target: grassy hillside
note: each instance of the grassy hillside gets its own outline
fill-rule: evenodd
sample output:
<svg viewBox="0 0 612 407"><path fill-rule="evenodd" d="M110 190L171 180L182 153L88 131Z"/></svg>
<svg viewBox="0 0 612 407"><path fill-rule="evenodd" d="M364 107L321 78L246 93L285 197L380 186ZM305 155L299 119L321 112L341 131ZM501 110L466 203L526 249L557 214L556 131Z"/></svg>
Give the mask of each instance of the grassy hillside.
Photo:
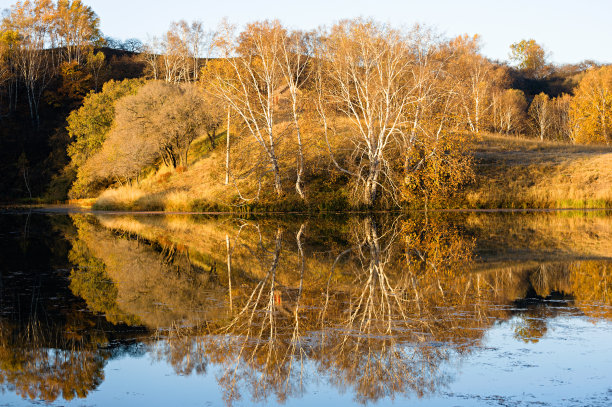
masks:
<svg viewBox="0 0 612 407"><path fill-rule="evenodd" d="M466 189L462 197L461 206L473 208L597 208L612 207L612 148L603 146L568 145L564 143L544 142L528 139L496 135L487 135L482 137L475 146L474 153L477 165L475 183Z"/></svg>
<svg viewBox="0 0 612 407"><path fill-rule="evenodd" d="M282 199L277 199L270 183L263 182L260 186L252 177L233 181L225 186L225 133L221 133L216 140L217 148L211 151L207 137L203 136L194 142L189 153L189 168L172 169L165 167L153 172L136 184L108 190L102 193L94 202L94 209L189 211L305 211L340 210L348 209L348 201L344 179L322 179L320 172L307 175L304 190L307 198L305 202L300 199L293 189L287 188ZM294 165L286 164L293 171ZM255 199L259 193L261 199Z"/></svg>
<svg viewBox="0 0 612 407"><path fill-rule="evenodd" d="M476 175L475 181L446 203L437 206L452 208L597 208L612 207L612 148L601 146L579 146L498 135L484 135L474 142L475 171ZM306 183L307 202L303 202L290 191L283 199L267 201L264 193L259 201L240 201L238 190L243 197L252 197L256 195L257 186L244 181L240 184L224 185L224 133L219 138L218 148L210 152L205 137L196 141L191 151L189 169L179 171L163 168L151 174L136 185L126 186L105 191L99 198L84 204L94 204L95 209L118 210L213 211L239 211L340 210L348 208L346 186L341 179L332 185L312 176ZM418 208L422 203L415 203Z"/></svg>

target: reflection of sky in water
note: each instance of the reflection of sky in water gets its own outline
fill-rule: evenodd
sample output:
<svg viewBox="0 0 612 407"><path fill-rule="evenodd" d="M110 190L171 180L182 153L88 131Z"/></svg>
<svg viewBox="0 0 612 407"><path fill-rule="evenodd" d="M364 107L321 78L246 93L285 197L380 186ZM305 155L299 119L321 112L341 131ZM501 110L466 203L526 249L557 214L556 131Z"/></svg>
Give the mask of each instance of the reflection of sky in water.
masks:
<svg viewBox="0 0 612 407"><path fill-rule="evenodd" d="M34 394L56 400L51 406L223 406L229 390L221 382L238 354L242 356L236 388L242 398L232 405L253 405L252 398L266 385L260 406L279 404L276 394L287 394L280 404L289 406L338 406L355 404L358 400L379 400L371 405L478 406L489 405L612 406L612 307L610 303L612 282L612 217L572 218L549 215L506 217L476 216L468 219L414 219L385 223L370 219L351 219L347 229L336 223L310 222L302 241L299 236L304 225L298 222L234 224L226 220L166 217L59 219L28 218L28 234L10 236L2 231L24 230L22 218L0 218L0 270L0 370L7 379L0 394L0 406L48 405L23 399L15 393ZM288 355L304 354L304 376L300 382L299 363L288 363ZM176 372L203 369L206 373L183 376ZM225 332L233 334L233 341L216 340ZM75 391L86 398L63 401ZM293 333L301 346L292 348ZM200 363L209 356L217 362ZM267 359L267 348L276 356ZM228 236L232 236L229 260Z"/></svg>
<svg viewBox="0 0 612 407"><path fill-rule="evenodd" d="M562 316L548 320L548 332L536 343L526 342L515 338L516 317L493 327L487 331L483 346L462 360L452 360L442 369L454 378L448 385L439 389L435 395L421 399L411 398L408 404L430 406L446 405L469 406L505 405L516 406L547 405L554 406L610 406L612 401L612 323L605 321L594 321L578 316ZM224 404L217 380L220 375L219 368L209 364L207 373L202 375L177 376L169 363L155 361L149 355L141 357L124 357L109 361L104 370L105 379L98 389L91 392L85 400L59 401L48 405L101 406L220 406ZM345 392L327 384L325 375L317 372L312 363L305 363L304 394L289 398L282 406L336 406L354 404L354 395L348 388ZM9 392L1 395L0 406L33 404ZM382 399L373 405L406 405L406 399L399 397L394 400ZM233 405L253 405L250 395L243 392L243 398ZM272 396L259 405L273 405L277 400Z"/></svg>

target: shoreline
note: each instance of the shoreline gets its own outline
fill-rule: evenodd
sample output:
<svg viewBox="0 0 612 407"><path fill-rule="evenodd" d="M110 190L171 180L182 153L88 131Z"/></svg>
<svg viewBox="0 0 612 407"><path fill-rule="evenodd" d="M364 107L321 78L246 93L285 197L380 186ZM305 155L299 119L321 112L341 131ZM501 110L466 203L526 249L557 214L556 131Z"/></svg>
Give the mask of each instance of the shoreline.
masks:
<svg viewBox="0 0 612 407"><path fill-rule="evenodd" d="M68 204L42 205L0 205L0 214L12 211L17 212L56 213L75 213L121 215L235 215L271 215L358 215L381 214L396 214L401 215L413 213L542 213L565 212L612 212L612 207L592 208L470 208L426 209L392 210L352 211L257 211L246 212L216 211L159 211L149 210L145 211L131 210L106 210L87 208Z"/></svg>

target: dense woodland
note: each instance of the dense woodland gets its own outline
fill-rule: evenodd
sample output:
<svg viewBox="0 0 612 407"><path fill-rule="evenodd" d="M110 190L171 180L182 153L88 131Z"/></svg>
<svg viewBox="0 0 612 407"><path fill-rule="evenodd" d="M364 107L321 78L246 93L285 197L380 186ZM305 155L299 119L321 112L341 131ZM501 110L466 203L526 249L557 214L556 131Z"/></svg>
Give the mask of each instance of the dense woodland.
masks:
<svg viewBox="0 0 612 407"><path fill-rule="evenodd" d="M434 200L451 194L471 179L474 170L468 142L484 132L515 134L544 141L610 144L612 133L612 67L589 61L576 65L554 66L547 62L546 51L533 40L521 40L510 47L510 62L491 61L480 53L480 37L464 35L450 40L423 26L402 30L365 19L346 20L310 32L290 30L277 21L253 22L240 30L226 21L209 30L199 22L174 22L162 37L145 44L135 39L121 41L103 36L94 10L79 1L36 0L17 2L3 13L0 36L0 157L2 202L39 197L51 200L94 196L109 186L134 183L163 167L182 172L190 165L190 151L195 140L205 140L225 174L217 182L235 187L237 202L292 195L301 200L310 199L304 185L317 182L326 187L346 186L355 205L397 207L418 197Z"/></svg>

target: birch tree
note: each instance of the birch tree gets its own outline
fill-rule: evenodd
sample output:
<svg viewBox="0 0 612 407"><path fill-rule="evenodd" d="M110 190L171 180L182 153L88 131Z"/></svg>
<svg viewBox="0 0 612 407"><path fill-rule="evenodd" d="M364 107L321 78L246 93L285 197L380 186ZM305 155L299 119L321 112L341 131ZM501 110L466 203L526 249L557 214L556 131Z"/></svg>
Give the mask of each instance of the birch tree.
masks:
<svg viewBox="0 0 612 407"><path fill-rule="evenodd" d="M191 23L182 20L177 22L173 22L167 32L161 38L151 38L145 46L144 59L149 69L149 74L155 79L162 79L169 83L175 83L198 80L202 66L202 59L208 59L212 50L215 35L214 31L205 30L202 21L195 21Z"/></svg>
<svg viewBox="0 0 612 407"><path fill-rule="evenodd" d="M301 123L301 116L304 101L302 96L303 94L301 88L303 84L307 79L309 72L309 64L311 57L310 35L296 30L286 37L281 47L279 63L288 91L290 97L291 107L291 114L296 136L297 148L297 166L295 187L296 191L303 200L305 198L302 185L302 180L304 172L304 156Z"/></svg>
<svg viewBox="0 0 612 407"><path fill-rule="evenodd" d="M14 62L16 71L20 80L25 85L31 120L37 127L39 123L39 105L43 94L57 70L58 62L57 52L52 48L46 51L46 47L51 47L53 36L51 23L55 10L51 0L41 0L31 1L27 0L22 2L18 2L10 8L8 13L2 22L2 31L8 30L17 33L19 37L19 41L15 43L15 55Z"/></svg>
<svg viewBox="0 0 612 407"><path fill-rule="evenodd" d="M504 70L491 62L480 54L480 39L477 35L470 37L463 35L452 40L449 45L449 56L452 60L451 64L451 72L457 82L457 92L461 108L461 115L465 120L468 130L478 134L483 128L492 107L492 94L495 89L503 87L507 81Z"/></svg>
<svg viewBox="0 0 612 407"><path fill-rule="evenodd" d="M521 129L521 125L524 121L527 108L527 103L523 92L516 89L507 89L498 91L493 93L493 129L497 132L509 134L510 133L518 133Z"/></svg>
<svg viewBox="0 0 612 407"><path fill-rule="evenodd" d="M532 122L532 124L535 128L540 141L544 141L548 133L552 123L551 106L550 98L543 92L534 97L529 107L528 114Z"/></svg>
<svg viewBox="0 0 612 407"><path fill-rule="evenodd" d="M95 12L90 7L85 5L79 0L59 0L56 9L53 21L55 35L57 38L57 46L63 49L64 54L63 59L69 63L75 61L80 64L85 56L84 49L92 46L99 42L102 38L99 28L99 19Z"/></svg>
<svg viewBox="0 0 612 407"><path fill-rule="evenodd" d="M580 82L570 107L570 111L572 126L576 129L575 134L575 140L578 142L589 143L601 143L610 144L612 140L612 66L607 65L600 68L591 68L586 74Z"/></svg>
<svg viewBox="0 0 612 407"><path fill-rule="evenodd" d="M276 104L284 83L283 73L278 64L287 32L278 21L266 21L249 24L237 39L232 30L220 30L223 34L219 41L221 52L228 56L227 65L221 64L211 65L210 76L213 80L215 91L225 99L228 105L241 121L246 131L263 151L267 161L265 173L271 172L274 180L274 188L277 195L281 196L283 192L278 151L278 145L284 133L277 127L279 114Z"/></svg>
<svg viewBox="0 0 612 407"><path fill-rule="evenodd" d="M553 138L564 141L572 141L572 130L570 120L570 108L572 97L567 94L563 94L555 98L551 99L550 103L551 107L551 130Z"/></svg>
<svg viewBox="0 0 612 407"><path fill-rule="evenodd" d="M352 149L349 161L355 164L353 168L342 166L332 157L336 167L354 178L362 189L362 203L368 206L373 205L381 185L385 182L393 184L391 156L391 145L396 134L402 132L406 125L405 119L408 108L414 99L411 89L411 81L406 80L410 73L411 61L409 49L401 32L375 22L358 19L342 21L333 27L322 43L324 49L321 58L324 71L319 78L319 113L334 110L347 120L350 130L348 142ZM323 117L325 132L330 123L327 117ZM337 154L328 144L331 155ZM332 129L336 134L338 129Z"/></svg>

